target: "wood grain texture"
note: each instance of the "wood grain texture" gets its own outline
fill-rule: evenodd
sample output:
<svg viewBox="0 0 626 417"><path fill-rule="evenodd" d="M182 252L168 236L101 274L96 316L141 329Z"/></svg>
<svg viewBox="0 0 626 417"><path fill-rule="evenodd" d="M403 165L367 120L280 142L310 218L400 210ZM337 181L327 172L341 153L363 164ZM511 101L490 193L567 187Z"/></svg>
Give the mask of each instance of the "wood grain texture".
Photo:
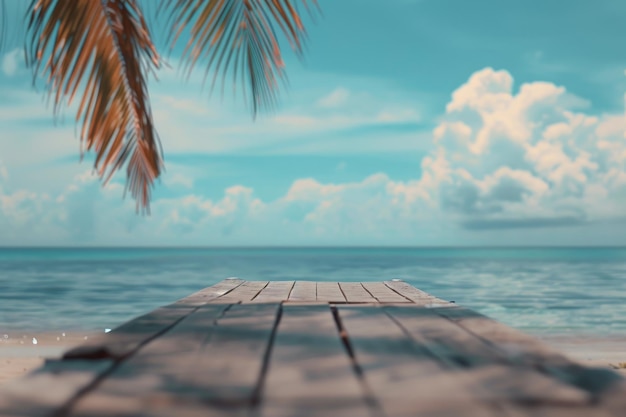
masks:
<svg viewBox="0 0 626 417"><path fill-rule="evenodd" d="M287 281L275 282L250 282L231 278L137 318L66 353L62 360L48 361L43 368L0 389L0 415L10 417L50 416L99 417L115 416L246 417L314 416L429 417L458 416L497 417L623 417L626 406L626 379L611 370L582 367L540 341L471 310L441 300L403 282L353 283Z"/></svg>
<svg viewBox="0 0 626 417"><path fill-rule="evenodd" d="M497 411L477 399L466 380L460 378L461 372L451 372L437 360L424 346L417 343L411 338L379 307L365 306L337 306L340 319L352 347L356 361L364 376L365 382L370 388L376 402L386 416L461 416L484 417L500 416Z"/></svg>
<svg viewBox="0 0 626 417"><path fill-rule="evenodd" d="M411 303L411 300L402 296L388 287L384 283L378 282L371 282L365 283L361 283L365 289L375 298L381 303Z"/></svg>
<svg viewBox="0 0 626 417"><path fill-rule="evenodd" d="M257 393L265 355L268 348L280 304L254 304L240 305L208 304L189 316L169 332L146 346L114 370L105 381L81 397L71 409L70 416L110 416L129 415L154 416L194 414L204 412L208 415L245 415L250 409Z"/></svg>
<svg viewBox="0 0 626 417"><path fill-rule="evenodd" d="M346 350L343 345L330 308L327 304L314 306L295 306L287 304L283 306L283 311L275 338L263 390L260 416L290 416L294 415L323 416L333 415L368 416L370 412L366 400L366 394L353 368Z"/></svg>
<svg viewBox="0 0 626 417"><path fill-rule="evenodd" d="M373 297L368 291L366 291L362 284L358 282L340 282L339 286L345 297L347 302L352 303L376 303L379 301Z"/></svg>
<svg viewBox="0 0 626 417"><path fill-rule="evenodd" d="M212 300L220 297L228 293L246 281L235 278L228 278L212 286L203 289L179 300L175 303L194 305L201 305Z"/></svg>
<svg viewBox="0 0 626 417"><path fill-rule="evenodd" d="M86 342L65 352L63 356L64 359L107 359L120 360L131 354L142 345L166 331L198 308L192 305L188 305L175 303L171 305L159 308L147 314L134 319L114 329L110 332L93 337Z"/></svg>
<svg viewBox="0 0 626 417"><path fill-rule="evenodd" d="M268 285L262 289L260 293L251 301L255 302L281 302L288 299L294 285L294 281L273 281L268 283Z"/></svg>
<svg viewBox="0 0 626 417"><path fill-rule="evenodd" d="M346 301L345 297L341 291L338 283L334 282L317 282L317 301L338 302L342 303Z"/></svg>
<svg viewBox="0 0 626 417"><path fill-rule="evenodd" d="M289 297L289 301L297 302L308 301L317 301L317 287L316 282L308 281L296 281Z"/></svg>
<svg viewBox="0 0 626 417"><path fill-rule="evenodd" d="M591 395L586 391L550 377L530 367L518 367L516 363L481 339L452 322L439 315L432 309L409 307L385 307L384 310L418 343L423 346L439 361L450 369L462 370L465 377L473 379L475 397L486 402L498 403L505 410L514 404L540 403L566 405L573 407L591 404Z"/></svg>
<svg viewBox="0 0 626 417"><path fill-rule="evenodd" d="M269 283L266 281L246 281L223 296L213 299L210 303L226 303L231 304L241 302L249 302L255 298Z"/></svg>
<svg viewBox="0 0 626 417"><path fill-rule="evenodd" d="M608 369L587 367L573 362L561 353L531 336L509 327L472 310L460 307L445 309L432 309L436 313L453 321L491 346L520 369L536 369L556 380L569 385L585 392L591 397L591 401L599 406L593 409L599 415L607 412L613 415L620 415L626 407L626 381L618 374Z"/></svg>
<svg viewBox="0 0 626 417"><path fill-rule="evenodd" d="M42 368L15 382L10 389L4 390L0 395L0 415L6 416L13 415L27 416L42 415L64 409L77 394L93 384L113 369L116 364L130 356L144 345L170 329L198 308L192 305L175 303L168 306L162 307L119 326L109 333L99 335L76 347L65 352L61 360L47 361Z"/></svg>
<svg viewBox="0 0 626 417"><path fill-rule="evenodd" d="M102 359L96 360L48 361L40 368L24 377L4 385L0 391L0 415L4 417L51 416L63 411L68 403L80 392L86 389L110 370L114 364L113 360Z"/></svg>
<svg viewBox="0 0 626 417"><path fill-rule="evenodd" d="M389 288L399 293L403 296L409 299L418 305L430 307L436 307L453 306L456 304L435 297L403 281L385 281L384 284Z"/></svg>

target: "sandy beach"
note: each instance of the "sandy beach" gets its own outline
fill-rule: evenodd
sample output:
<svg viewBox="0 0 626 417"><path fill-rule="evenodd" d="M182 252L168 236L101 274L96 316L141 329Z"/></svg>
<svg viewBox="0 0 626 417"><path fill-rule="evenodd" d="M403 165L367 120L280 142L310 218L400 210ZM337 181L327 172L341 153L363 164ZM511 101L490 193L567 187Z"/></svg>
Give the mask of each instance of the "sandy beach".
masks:
<svg viewBox="0 0 626 417"><path fill-rule="evenodd" d="M537 338L552 347L564 353L570 358L586 366L597 367L608 367L619 372L626 377L626 369L619 365L626 366L626 337L620 336L601 336L589 335L583 336L561 335L553 336L541 336Z"/></svg>
<svg viewBox="0 0 626 417"><path fill-rule="evenodd" d="M20 377L42 365L46 358L59 358L64 351L79 344L96 335L87 333L25 333L18 333L0 334L0 387L13 379ZM566 335L568 336L538 336L540 340L564 353L572 359L586 366L612 368L626 362L626 337L576 336ZM626 377L626 369L615 370Z"/></svg>
<svg viewBox="0 0 626 417"><path fill-rule="evenodd" d="M48 333L39 333L25 332L21 333L11 332L0 333L0 386L13 379L18 378L42 365L46 358L58 358L67 350L72 347L76 346L95 335L92 333L68 332Z"/></svg>

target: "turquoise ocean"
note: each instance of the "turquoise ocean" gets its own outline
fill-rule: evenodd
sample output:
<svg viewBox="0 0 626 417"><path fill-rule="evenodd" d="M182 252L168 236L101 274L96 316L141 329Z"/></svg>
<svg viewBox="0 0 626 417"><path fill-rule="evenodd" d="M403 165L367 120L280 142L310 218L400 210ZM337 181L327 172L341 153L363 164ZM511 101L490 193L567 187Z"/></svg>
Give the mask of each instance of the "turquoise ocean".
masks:
<svg viewBox="0 0 626 417"><path fill-rule="evenodd" d="M393 279L401 279L436 296L476 310L514 327L536 335L555 334L626 335L626 248L236 248L0 248L0 331L73 331L100 332L229 277L253 280L378 281Z"/></svg>

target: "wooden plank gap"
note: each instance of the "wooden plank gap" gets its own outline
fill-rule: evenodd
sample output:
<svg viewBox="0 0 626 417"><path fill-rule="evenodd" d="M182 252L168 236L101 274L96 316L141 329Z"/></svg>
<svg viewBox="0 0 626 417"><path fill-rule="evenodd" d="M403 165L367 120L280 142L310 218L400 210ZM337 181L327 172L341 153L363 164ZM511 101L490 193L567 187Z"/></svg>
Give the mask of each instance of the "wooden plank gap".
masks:
<svg viewBox="0 0 626 417"><path fill-rule="evenodd" d="M266 282L264 286L251 298L251 301L255 300L261 293L270 283L269 281L267 282Z"/></svg>
<svg viewBox="0 0 626 417"><path fill-rule="evenodd" d="M290 298L296 283L296 281L294 280L292 285L291 286L287 297L286 300L290 300L288 299Z"/></svg>
<svg viewBox="0 0 626 417"><path fill-rule="evenodd" d="M482 339L470 333L455 323L440 316L432 309L408 307L385 308L384 310L408 336L420 343L426 350L451 371L460 370L467 377L473 379L474 391L478 398L491 402L507 410L515 404L547 404L563 406L580 406L589 405L590 395L576 387L545 375L532 368L515 366L497 351L486 345Z"/></svg>
<svg viewBox="0 0 626 417"><path fill-rule="evenodd" d="M264 353L275 324L279 304L246 304L207 304L168 333L149 344L129 360L121 363L120 367L95 390L82 398L70 412L73 417L98 415L103 417L117 415L132 416L187 416L194 415L217 416L242 416L250 414L253 394L257 388Z"/></svg>
<svg viewBox="0 0 626 417"><path fill-rule="evenodd" d="M356 359L354 348L352 345L347 332L343 324L337 308L331 305L330 307L336 327L343 345L349 357L353 369L365 394L365 400L367 405L377 414L383 415L382 407L374 395L374 391L367 382L364 376L364 371L359 364Z"/></svg>
<svg viewBox="0 0 626 417"><path fill-rule="evenodd" d="M343 289L339 283L337 283L337 285L339 289L340 292L346 301L347 302L348 302L348 298L347 298L345 293ZM332 315L336 315L336 311L332 313L334 314Z"/></svg>
<svg viewBox="0 0 626 417"><path fill-rule="evenodd" d="M424 416L446 416L499 417L503 415L494 411L491 406L480 401L471 390L471 383L463 376L464 372L452 372L433 357L423 344L410 337L402 327L387 314L384 307L376 307L343 306L338 308L341 319L355 352L357 360L364 371L365 380L373 389L377 399L387 417Z"/></svg>
<svg viewBox="0 0 626 417"><path fill-rule="evenodd" d="M291 291L289 297L288 301L293 302L313 302L317 301L317 287L315 282L309 281L295 281Z"/></svg>
<svg viewBox="0 0 626 417"><path fill-rule="evenodd" d="M365 287L361 281L360 283L361 285L368 294L377 301L380 302L377 297L373 296L375 295Z"/></svg>
<svg viewBox="0 0 626 417"><path fill-rule="evenodd" d="M63 360L86 360L109 359L120 361L129 358L145 345L151 341L166 333L187 317L196 312L201 306L191 307L184 313L159 329L153 332L149 332L143 336L141 332L134 332L136 326L142 325L146 328L150 328L146 322L154 317L160 318L159 312L164 310L158 309L153 312L137 318L115 329L109 333L101 335L80 346L71 349L65 352L62 357Z"/></svg>
<svg viewBox="0 0 626 417"><path fill-rule="evenodd" d="M238 284L235 286L226 290L222 293L218 294L221 296L225 295L231 292L241 285L246 281L242 280L238 280ZM234 281L236 280L231 280Z"/></svg>
<svg viewBox="0 0 626 417"><path fill-rule="evenodd" d="M172 306L183 305L201 305L215 299L223 296L231 292L246 282L246 281L236 278L228 278L217 283L209 287L205 288L179 300L172 304Z"/></svg>
<svg viewBox="0 0 626 417"><path fill-rule="evenodd" d="M384 285L392 291L396 293L409 301L409 302L414 303L415 303L415 301L398 290L394 288L391 286L387 285L387 282L383 282Z"/></svg>
<svg viewBox="0 0 626 417"><path fill-rule="evenodd" d="M56 411L53 417L69 415L72 410L79 401L91 392L97 389L106 378L110 376L124 363L132 357L146 345L152 341L167 333L174 328L181 322L192 315L192 314L201 309L201 307L196 307L188 314L181 317L168 326L163 329L159 332L146 339L140 343L131 351L123 357L117 358L110 367L93 379L90 384L76 391L75 395L70 398L63 406ZM231 306L227 305L221 312L222 316ZM64 355L64 359L68 359Z"/></svg>
<svg viewBox="0 0 626 417"><path fill-rule="evenodd" d="M402 323L400 319L390 312L388 308L383 308L382 310L389 319L403 332L405 336L419 346L423 353L431 359L439 364L443 367L450 370L461 367L466 367L467 364L458 362L450 359L448 356L439 354L430 345L429 340L421 335L410 332L408 328Z"/></svg>
<svg viewBox="0 0 626 417"><path fill-rule="evenodd" d="M241 285L224 295L211 301L210 303L215 304L223 303L250 302L270 283L266 281L244 281Z"/></svg>
<svg viewBox="0 0 626 417"><path fill-rule="evenodd" d="M409 299L414 303L426 307L450 307L455 305L454 302L450 302L445 300L440 299L413 286L403 281L384 281L384 285L393 290L399 293L403 296Z"/></svg>
<svg viewBox="0 0 626 417"><path fill-rule="evenodd" d="M362 286L376 299L381 303L412 303L411 300L393 291L382 283L378 282L361 282Z"/></svg>
<svg viewBox="0 0 626 417"><path fill-rule="evenodd" d="M317 282L316 284L317 288L316 293L316 297L318 301L337 302L345 302L347 301L343 293L340 289L338 282Z"/></svg>
<svg viewBox="0 0 626 417"><path fill-rule="evenodd" d="M380 414L373 414L366 400L366 394L353 367L342 341L330 307L327 303L308 306L296 306L285 304L269 361L269 366L263 389L262 399L257 417L290 417L296 415L311 417L340 417L347 416L380 417Z"/></svg>
<svg viewBox="0 0 626 417"><path fill-rule="evenodd" d="M283 306L281 302L278 308L273 328L270 335L268 345L263 356L261 369L260 371L255 390L253 392L251 405L255 408L260 404L262 397L263 390L268 372L270 360L276 337L277 330L283 315Z"/></svg>

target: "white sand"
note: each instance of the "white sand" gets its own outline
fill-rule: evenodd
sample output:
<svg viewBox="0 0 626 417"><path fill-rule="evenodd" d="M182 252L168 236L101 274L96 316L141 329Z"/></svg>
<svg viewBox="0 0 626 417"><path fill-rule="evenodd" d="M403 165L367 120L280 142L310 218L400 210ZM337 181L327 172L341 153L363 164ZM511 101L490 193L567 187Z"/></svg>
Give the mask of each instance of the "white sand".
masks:
<svg viewBox="0 0 626 417"><path fill-rule="evenodd" d="M93 334L83 333L62 332L56 333L38 333L26 332L22 333L10 332L5 333L0 333L0 386L8 381L12 379L17 378L42 365L45 358L58 358L67 350L83 342L86 338L93 337Z"/></svg>
<svg viewBox="0 0 626 417"><path fill-rule="evenodd" d="M12 333L5 335L0 333L0 386L12 379L17 378L42 365L45 358L59 358L65 350L80 344L87 338L95 336L93 334L77 333L60 333ZM587 366L612 368L612 366L621 363L626 363L626 337L570 336L539 336L542 341L564 353L573 360ZM620 369L619 372L626 376L626 369ZM37 344L32 343L34 337Z"/></svg>
<svg viewBox="0 0 626 417"><path fill-rule="evenodd" d="M620 364L626 365L626 336L610 336L606 337L598 336L566 336L542 336L538 338L550 346L564 353L570 358L586 366L597 367L608 367L617 371L626 377L626 368L616 369L614 368Z"/></svg>

